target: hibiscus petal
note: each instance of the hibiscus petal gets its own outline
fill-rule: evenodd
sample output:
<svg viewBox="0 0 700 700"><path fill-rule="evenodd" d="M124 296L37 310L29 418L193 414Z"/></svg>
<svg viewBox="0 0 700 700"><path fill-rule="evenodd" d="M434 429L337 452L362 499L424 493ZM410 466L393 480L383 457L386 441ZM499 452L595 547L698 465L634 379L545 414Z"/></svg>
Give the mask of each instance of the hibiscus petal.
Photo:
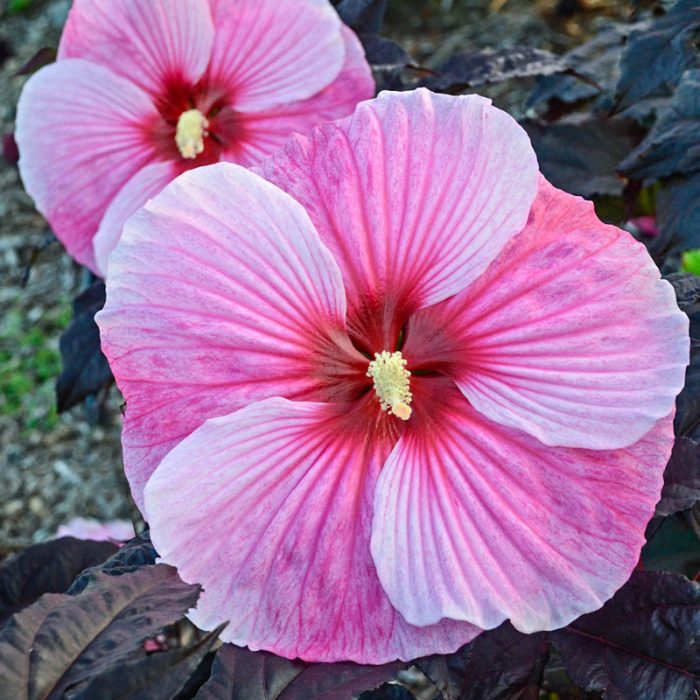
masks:
<svg viewBox="0 0 700 700"><path fill-rule="evenodd" d="M239 0L235 3L225 0L209 0L216 30L209 73L211 82L228 85L232 91L235 110L242 112L255 112L269 109L274 106L309 98L330 85L342 69L345 52L340 20L328 0Z"/></svg>
<svg viewBox="0 0 700 700"><path fill-rule="evenodd" d="M555 189L543 179L528 225L471 289L442 305L422 312L408 331L405 352L410 366L419 367L425 361L444 365L476 409L494 421L526 431L545 444L598 449L614 449L635 443L661 418L673 410L675 398L683 386L689 351L688 318L678 309L671 285L660 279L659 272L643 246L624 231L599 222L590 203Z"/></svg>
<svg viewBox="0 0 700 700"><path fill-rule="evenodd" d="M126 182L152 158L152 150L147 143L145 129L158 115L148 95L135 85L99 65L78 59L69 59L47 66L31 77L25 86L18 104L16 135L21 157L19 165L24 185L39 210L48 220L57 236L75 259L96 271L92 245L92 239L110 202Z"/></svg>
<svg viewBox="0 0 700 700"><path fill-rule="evenodd" d="M365 58L364 50L357 36L349 28L342 26L341 31L345 44L345 62L339 75L330 85L317 94L307 99L283 105L261 112L239 115L233 127L239 130L239 135L233 134L231 140L235 147L222 155L224 159L247 166L257 164L283 147L292 132L305 134L321 123L334 120L351 114L359 102L372 97L375 91L375 85L371 70Z"/></svg>
<svg viewBox="0 0 700 700"><path fill-rule="evenodd" d="M368 440L364 414L350 421L332 405L271 398L221 418L211 419L167 455L146 486L146 512L153 541L162 561L176 566L183 580L201 583L204 590L190 619L207 631L228 620L222 640L311 661L353 660L362 663L379 663L398 658L411 659L428 653L452 651L480 632L471 625L450 621L419 629L406 624L390 604L379 583L369 552L372 498L381 463L392 445Z"/></svg>
<svg viewBox="0 0 700 700"><path fill-rule="evenodd" d="M351 326L369 310L374 319L403 311L404 319L412 310L441 300L465 288L482 273L506 243L524 227L537 187L537 162L528 138L517 122L479 96L451 97L421 89L406 93L382 92L376 100L360 104L352 116L316 129L308 140L293 136L284 152L266 162L260 172L291 194L307 209L325 243L330 247L341 267L348 292ZM358 335L367 334L367 329L358 329ZM391 342L395 337L376 341Z"/></svg>
<svg viewBox="0 0 700 700"><path fill-rule="evenodd" d="M74 0L61 39L58 58L83 58L101 64L122 75L156 96L161 96L168 81L196 83L206 70L211 53L214 35L214 28L207 0Z"/></svg>
<svg viewBox="0 0 700 700"><path fill-rule="evenodd" d="M647 523L661 492L663 471L673 444L672 415L661 420L642 440L622 450L605 451L547 447L529 435L489 420L471 407L458 391L438 379L416 386L412 430L406 430L383 468L376 490L371 549L380 579L394 606L414 625L430 624L444 617L468 621L488 630L509 618L517 629L527 633L562 627L578 616L599 608L627 579L637 563Z"/></svg>
<svg viewBox="0 0 700 700"><path fill-rule="evenodd" d="M344 328L345 301L340 272L300 205L280 190L250 172L230 164L219 164L184 173L126 223L121 241L110 257L106 307L97 317L104 349L127 403L123 440L125 467L136 503L142 505L142 487L168 449L210 417L225 414L255 400L273 395L294 396L312 391L319 383L315 358L321 345Z"/></svg>
<svg viewBox="0 0 700 700"><path fill-rule="evenodd" d="M102 277L106 277L108 259L111 253L118 243L124 224L129 217L146 203L150 199L158 193L182 171L175 161L158 161L147 165L136 173L125 185L111 202L103 218L93 241L94 255L98 272Z"/></svg>

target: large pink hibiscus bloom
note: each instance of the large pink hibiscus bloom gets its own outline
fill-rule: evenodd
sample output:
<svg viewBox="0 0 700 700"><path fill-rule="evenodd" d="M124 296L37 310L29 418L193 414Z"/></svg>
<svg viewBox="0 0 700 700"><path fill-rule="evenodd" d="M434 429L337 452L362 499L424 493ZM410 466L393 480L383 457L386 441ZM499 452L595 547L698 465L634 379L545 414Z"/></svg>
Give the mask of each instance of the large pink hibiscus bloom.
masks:
<svg viewBox="0 0 700 700"><path fill-rule="evenodd" d="M599 222L588 202L556 190L538 175L536 160L526 135L512 119L480 97L437 96L421 89L413 93L387 93L360 105L352 116L291 140L283 152L255 173L224 163L181 176L127 223L122 241L111 258L106 308L98 317L105 349L127 402L124 441L126 471L162 559L205 588L192 620L207 630L229 619L223 639L309 660L377 662L451 650L508 618L523 632L559 627L606 601L633 570L662 485L662 473L671 449L673 400L683 384L689 349L687 319L644 249L625 232Z"/></svg>
<svg viewBox="0 0 700 700"><path fill-rule="evenodd" d="M120 235L125 219L184 170L224 160L250 167L282 146L291 132L307 132L317 124L350 114L358 102L374 95L374 84L358 38L343 24L327 0L75 0L61 39L58 62L39 71L26 85L18 106L16 136L21 156L19 167L26 188L71 256L104 276L107 260Z"/></svg>

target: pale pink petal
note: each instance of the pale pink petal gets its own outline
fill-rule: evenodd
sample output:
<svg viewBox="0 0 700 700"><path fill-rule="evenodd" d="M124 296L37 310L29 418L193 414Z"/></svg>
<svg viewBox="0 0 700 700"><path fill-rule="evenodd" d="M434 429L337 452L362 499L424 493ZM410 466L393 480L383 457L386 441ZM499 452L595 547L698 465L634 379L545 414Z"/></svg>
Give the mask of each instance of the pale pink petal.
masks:
<svg viewBox="0 0 700 700"><path fill-rule="evenodd" d="M373 492L383 461L391 447L390 441L371 442L364 413L350 420L333 405L272 398L251 405L226 417L209 420L165 457L146 486L146 511L153 541L162 561L176 566L183 580L201 583L204 590L190 619L207 631L228 620L222 640L312 661L352 660L363 663L379 663L398 658L411 659L428 653L452 651L480 632L469 624L450 621L422 628L412 627L393 609L379 583L369 550Z"/></svg>
<svg viewBox="0 0 700 700"><path fill-rule="evenodd" d="M61 39L58 58L82 58L102 64L157 96L161 96L168 84L196 83L205 71L211 54L214 31L208 0L74 0Z"/></svg>
<svg viewBox="0 0 700 700"><path fill-rule="evenodd" d="M465 293L417 316L408 330L404 354L415 369L425 360L434 366L442 364L475 408L491 419L529 433L545 444L613 450L636 442L661 418L672 412L676 396L682 388L689 352L688 319L677 307L672 286L661 278L646 249L626 232L599 222L590 203L557 190L543 180L527 226L478 281Z"/></svg>
<svg viewBox="0 0 700 700"><path fill-rule="evenodd" d="M97 317L104 349L127 403L123 436L125 467L137 505L142 506L142 488L156 465L173 445L210 417L226 414L252 401L273 395L294 396L307 394L319 385L316 353L335 336L343 335L345 300L340 273L328 250L324 247L302 207L283 192L240 166L224 163L185 172L127 222L119 244L110 257L106 307Z"/></svg>
<svg viewBox="0 0 700 700"><path fill-rule="evenodd" d="M124 542L133 538L135 534L133 524L127 520L99 521L95 519L76 517L59 527L55 536L57 538L69 536L85 540L107 541Z"/></svg>
<svg viewBox="0 0 700 700"><path fill-rule="evenodd" d="M625 582L638 562L646 527L661 492L663 472L673 444L672 415L661 420L642 440L622 450L604 451L547 447L527 434L491 421L471 407L457 390L438 380L426 380L414 397L414 429L406 430L384 467L376 491L371 549L380 579L394 606L413 624L428 625L444 617L465 620L488 630L509 618L518 630L528 633L562 627L581 615L599 608Z"/></svg>
<svg viewBox="0 0 700 700"><path fill-rule="evenodd" d="M238 0L234 4L228 0L209 0L216 30L209 73L211 83L227 85L232 95L234 108L240 112L258 112L275 106L308 98L323 90L337 77L343 64L345 52L340 19L328 0Z"/></svg>
<svg viewBox="0 0 700 700"><path fill-rule="evenodd" d="M157 113L148 95L135 85L102 66L78 59L57 62L44 68L29 79L20 97L17 114L16 137L20 152L20 171L26 190L72 256L95 271L92 239L109 204L126 182L152 158L153 150L148 144L146 130L157 118Z"/></svg>
<svg viewBox="0 0 700 700"><path fill-rule="evenodd" d="M359 102L371 98L376 90L371 70L365 58L364 50L358 38L349 28L342 26L341 33L345 42L345 62L339 75L330 85L317 94L304 100L282 105L262 112L238 115L236 126L240 131L241 136L232 138L233 147L223 154L223 158L247 166L256 164L283 147L292 132L307 134L316 126L322 123L344 117L352 113Z"/></svg>
<svg viewBox="0 0 700 700"><path fill-rule="evenodd" d="M300 202L308 211L325 243L331 248L343 271L353 325L356 317L394 315L397 327L413 309L439 301L463 289L481 275L508 240L524 226L537 188L537 162L527 136L512 118L479 96L446 97L421 89L404 93L382 92L377 99L360 104L351 117L317 128L309 138L293 137L284 151L262 165L261 172Z"/></svg>
<svg viewBox="0 0 700 700"><path fill-rule="evenodd" d="M108 260L111 253L119 241L124 224L129 217L160 191L183 170L176 161L157 161L147 165L136 173L124 186L114 198L106 211L93 241L95 261L98 272L102 277L106 277Z"/></svg>

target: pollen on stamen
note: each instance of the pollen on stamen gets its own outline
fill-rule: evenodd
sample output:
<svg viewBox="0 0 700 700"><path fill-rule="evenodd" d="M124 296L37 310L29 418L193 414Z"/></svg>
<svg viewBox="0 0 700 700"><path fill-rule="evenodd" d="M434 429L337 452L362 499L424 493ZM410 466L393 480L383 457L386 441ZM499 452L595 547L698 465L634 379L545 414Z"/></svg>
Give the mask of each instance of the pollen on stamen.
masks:
<svg viewBox="0 0 700 700"><path fill-rule="evenodd" d="M185 111L181 114L178 120L175 139L177 145L183 158L190 159L196 158L204 149L204 138L208 133L209 121L199 110L195 109Z"/></svg>
<svg viewBox="0 0 700 700"><path fill-rule="evenodd" d="M412 398L410 390L410 372L406 368L407 363L399 351L393 352L384 351L375 355L375 359L369 363L367 376L373 379L374 387L382 409L388 411L401 420L408 420L412 412L410 405Z"/></svg>

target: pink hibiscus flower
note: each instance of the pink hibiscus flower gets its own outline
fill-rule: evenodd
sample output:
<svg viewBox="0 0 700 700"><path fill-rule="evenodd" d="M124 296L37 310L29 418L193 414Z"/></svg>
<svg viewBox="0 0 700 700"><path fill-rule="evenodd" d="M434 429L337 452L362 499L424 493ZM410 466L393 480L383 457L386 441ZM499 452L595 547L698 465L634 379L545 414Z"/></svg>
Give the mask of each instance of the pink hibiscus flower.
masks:
<svg viewBox="0 0 700 700"><path fill-rule="evenodd" d="M102 275L126 219L181 172L225 159L249 167L281 147L292 132L307 132L317 124L350 114L358 102L374 95L374 83L359 40L341 21L327 0L74 0L60 43L58 62L39 71L27 82L18 105L16 136L21 156L19 168L27 190L73 258Z"/></svg>
<svg viewBox="0 0 700 700"><path fill-rule="evenodd" d="M352 116L295 138L256 174L224 163L183 175L131 219L111 260L106 307L98 316L105 350L127 402L123 440L127 474L161 557L205 590L191 618L205 630L230 619L222 639L319 662L345 659L374 663L454 650L480 631L509 619L523 632L556 628L601 605L628 577L636 564L673 442L672 415L689 354L688 322L642 245L625 232L599 222L590 203L557 190L540 177L528 137L512 119L479 96L452 97L422 91L384 94L360 105Z"/></svg>

